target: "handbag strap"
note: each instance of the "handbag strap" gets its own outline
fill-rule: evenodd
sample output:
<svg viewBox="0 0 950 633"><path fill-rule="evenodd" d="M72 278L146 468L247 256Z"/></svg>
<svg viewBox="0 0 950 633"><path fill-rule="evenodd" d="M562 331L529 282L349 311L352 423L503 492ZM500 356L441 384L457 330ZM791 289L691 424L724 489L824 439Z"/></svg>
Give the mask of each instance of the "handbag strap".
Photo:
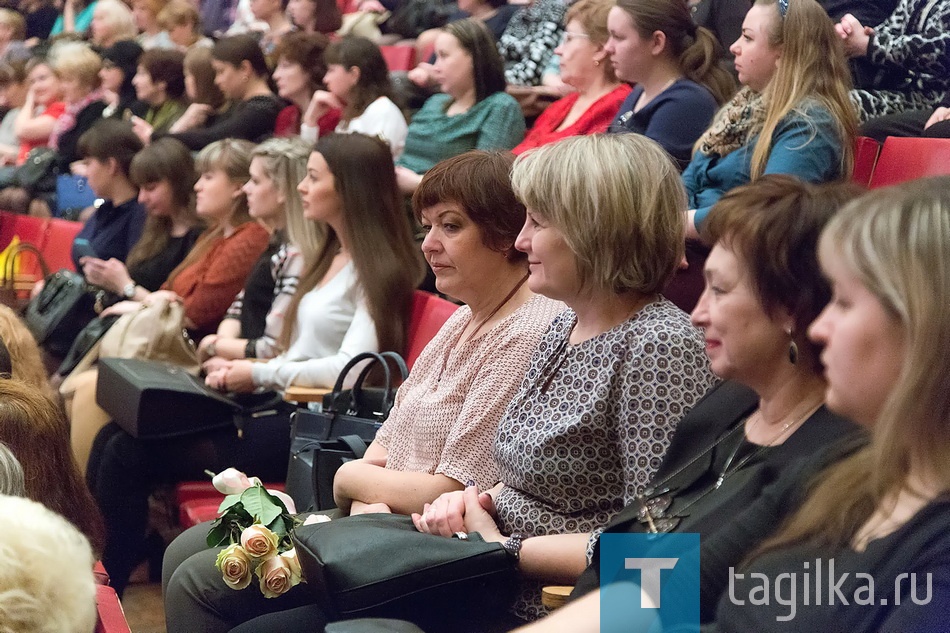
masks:
<svg viewBox="0 0 950 633"><path fill-rule="evenodd" d="M339 436L337 439L345 444L353 453L356 459L361 459L363 458L368 447L367 443L359 435L345 435L343 436Z"/></svg>
<svg viewBox="0 0 950 633"><path fill-rule="evenodd" d="M385 378L385 384L388 392L391 384L391 377L389 368L383 356L375 352L363 352L353 357L343 368L338 376L331 395L332 403L327 412L333 413L337 411L337 400L340 394L343 390L343 385L347 376L355 366L364 361L372 359L374 362L369 364L372 366L376 363L381 363L383 367ZM357 382L360 383L364 376L362 371Z"/></svg>
<svg viewBox="0 0 950 633"><path fill-rule="evenodd" d="M351 390L351 405L354 405L362 399L362 386L365 379L371 370L375 367L375 363L371 363L365 366L358 377L356 382ZM387 366L386 359L391 359L399 370L401 377L400 383L408 377L409 370L402 356L395 352L389 351L378 353L383 358L382 362ZM387 382L383 400L381 413L383 418L387 417L394 403L394 398L396 389L392 388L388 373L387 376Z"/></svg>
<svg viewBox="0 0 950 633"><path fill-rule="evenodd" d="M39 264L43 279L49 278L50 270L45 258L39 249L29 242L19 242L8 255L5 262L4 282L11 285L15 282L15 269L21 255L25 252L32 253L36 258Z"/></svg>

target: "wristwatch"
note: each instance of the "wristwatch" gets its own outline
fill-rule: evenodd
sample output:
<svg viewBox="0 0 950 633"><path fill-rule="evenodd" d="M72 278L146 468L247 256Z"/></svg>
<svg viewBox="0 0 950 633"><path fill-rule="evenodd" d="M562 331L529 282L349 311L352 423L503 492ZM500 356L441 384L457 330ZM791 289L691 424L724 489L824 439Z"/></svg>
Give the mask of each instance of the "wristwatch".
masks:
<svg viewBox="0 0 950 633"><path fill-rule="evenodd" d="M136 289L136 285L133 281L124 286L122 292L123 296L127 299L132 299L135 295Z"/></svg>
<svg viewBox="0 0 950 633"><path fill-rule="evenodd" d="M516 562L520 561L520 557L524 535L521 533L514 533L501 545L506 551Z"/></svg>

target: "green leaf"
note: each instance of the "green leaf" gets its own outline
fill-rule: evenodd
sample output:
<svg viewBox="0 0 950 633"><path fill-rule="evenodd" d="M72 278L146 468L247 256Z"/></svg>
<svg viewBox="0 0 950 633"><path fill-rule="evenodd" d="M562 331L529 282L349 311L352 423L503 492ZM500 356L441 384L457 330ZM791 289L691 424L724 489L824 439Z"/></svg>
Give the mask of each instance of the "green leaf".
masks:
<svg viewBox="0 0 950 633"><path fill-rule="evenodd" d="M262 486L254 486L245 490L241 496L241 502L248 513L262 524L266 526L272 523L282 512L282 505L276 503L278 500L267 492Z"/></svg>
<svg viewBox="0 0 950 633"><path fill-rule="evenodd" d="M230 526L217 519L212 525L207 537L206 542L209 547L217 547L229 545L231 540L230 535Z"/></svg>
<svg viewBox="0 0 950 633"><path fill-rule="evenodd" d="M218 511L218 515L223 514L227 510L237 503L241 501L241 495L227 495L219 506Z"/></svg>

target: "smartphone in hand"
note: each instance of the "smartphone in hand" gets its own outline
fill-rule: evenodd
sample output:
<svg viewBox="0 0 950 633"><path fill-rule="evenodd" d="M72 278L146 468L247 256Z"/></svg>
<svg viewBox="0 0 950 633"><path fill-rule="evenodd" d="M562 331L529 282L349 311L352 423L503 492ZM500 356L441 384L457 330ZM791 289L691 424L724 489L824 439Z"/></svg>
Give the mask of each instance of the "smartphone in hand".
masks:
<svg viewBox="0 0 950 633"><path fill-rule="evenodd" d="M78 258L87 257L99 258L88 239L84 238L75 238L73 245L73 248Z"/></svg>

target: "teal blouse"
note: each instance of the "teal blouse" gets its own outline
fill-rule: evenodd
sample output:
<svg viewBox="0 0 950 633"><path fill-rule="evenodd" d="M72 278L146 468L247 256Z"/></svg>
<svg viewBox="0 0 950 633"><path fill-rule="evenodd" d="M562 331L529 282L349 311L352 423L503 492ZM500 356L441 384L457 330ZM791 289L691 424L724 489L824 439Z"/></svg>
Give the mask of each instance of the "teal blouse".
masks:
<svg viewBox="0 0 950 633"><path fill-rule="evenodd" d="M404 152L396 164L405 167L418 174L424 173L440 161L473 149L493 149L510 150L523 140L525 133L525 120L517 101L505 92L497 92L477 103L464 113L451 116L445 114L453 99L448 94L438 94L429 98L413 118L409 126Z"/></svg>
<svg viewBox="0 0 950 633"><path fill-rule="evenodd" d="M75 21L75 33L85 33L89 28L97 2L94 0L83 10L76 14ZM61 13L51 29L50 36L55 35L63 32L63 15Z"/></svg>

